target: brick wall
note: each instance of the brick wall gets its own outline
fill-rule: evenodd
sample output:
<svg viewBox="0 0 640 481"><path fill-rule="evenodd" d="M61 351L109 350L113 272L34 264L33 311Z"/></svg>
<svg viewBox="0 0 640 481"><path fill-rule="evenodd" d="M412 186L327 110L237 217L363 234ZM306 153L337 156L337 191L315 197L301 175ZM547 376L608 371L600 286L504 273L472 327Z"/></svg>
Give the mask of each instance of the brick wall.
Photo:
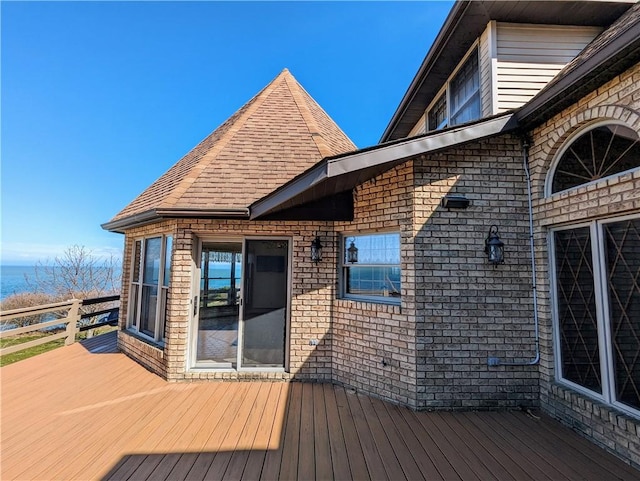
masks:
<svg viewBox="0 0 640 481"><path fill-rule="evenodd" d="M357 187L354 200L354 221L336 223L335 228L338 233L373 233L383 231L399 231L401 240L401 275L402 297L400 306L347 299L337 299L333 304L333 378L335 382L367 394L410 406L416 407L415 311L415 300L413 264L412 203L413 166L411 162L407 162Z"/></svg>
<svg viewBox="0 0 640 481"><path fill-rule="evenodd" d="M570 225L581 221L611 217L620 214L640 212L640 170L620 174L545 198L545 180L561 148L580 130L598 121L617 121L640 133L640 66L637 65L586 96L580 101L542 124L531 133L533 142L530 151L530 163L532 170L534 199L536 252L541 330L541 406L545 411L603 447L640 467L640 421L571 389L556 381L549 262L547 239L550 229L555 226Z"/></svg>
<svg viewBox="0 0 640 481"><path fill-rule="evenodd" d="M418 407L453 409L499 408L538 405L538 375L536 366L488 366L488 357L496 357L505 362L527 362L535 356L527 193L520 140L512 136L503 136L478 142L415 160L414 228L415 246L415 279L417 347ZM505 247L505 263L496 267L489 264L484 253L484 243L491 225L496 225ZM466 210L446 209L439 204L446 194L465 195L472 203Z"/></svg>

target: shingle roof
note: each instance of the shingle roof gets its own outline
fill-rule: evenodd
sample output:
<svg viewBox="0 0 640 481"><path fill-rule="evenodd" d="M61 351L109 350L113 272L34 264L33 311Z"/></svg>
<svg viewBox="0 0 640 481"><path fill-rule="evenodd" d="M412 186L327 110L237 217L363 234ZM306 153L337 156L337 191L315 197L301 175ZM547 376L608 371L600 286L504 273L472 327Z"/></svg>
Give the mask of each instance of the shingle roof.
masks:
<svg viewBox="0 0 640 481"><path fill-rule="evenodd" d="M352 142L285 68L275 79L187 154L103 227L110 230L118 231L138 223L142 218L146 222L152 221L169 212L188 212L195 217L201 213L245 211L250 205L324 158L357 149Z"/></svg>

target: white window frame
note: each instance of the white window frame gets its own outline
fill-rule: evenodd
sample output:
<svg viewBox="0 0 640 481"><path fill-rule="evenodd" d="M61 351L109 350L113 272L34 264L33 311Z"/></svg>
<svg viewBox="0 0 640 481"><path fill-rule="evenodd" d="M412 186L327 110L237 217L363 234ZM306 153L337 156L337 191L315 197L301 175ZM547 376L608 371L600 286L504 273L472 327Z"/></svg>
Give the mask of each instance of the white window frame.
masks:
<svg viewBox="0 0 640 481"><path fill-rule="evenodd" d="M449 112L448 91L446 85L438 94L435 99L430 105L426 112L425 116L426 132L430 132L440 130L445 128L449 126ZM430 115L437 105L441 100L445 103L445 118L444 125L438 126L431 128L429 121Z"/></svg>
<svg viewBox="0 0 640 481"><path fill-rule="evenodd" d="M378 235L397 234L399 239L398 248L399 249L398 256L401 261L402 240L399 229L390 231L356 232L342 233L340 240L340 246L339 253L340 257L339 268L339 288L340 298L365 302L385 304L401 305L402 295L396 297L390 296L366 295L347 293L347 283L348 269L354 267L396 267L400 269L400 275L402 279L402 267L401 262L399 264L363 264L359 262L356 264L350 264L345 262L345 249L350 238L364 237ZM402 282L399 290L402 290Z"/></svg>
<svg viewBox="0 0 640 481"><path fill-rule="evenodd" d="M134 238L132 249L129 297L129 304L127 324L127 328L141 337L161 345L165 343L166 304L171 280L165 285L165 278L167 254L169 254L170 270L173 263L173 235L160 235ZM153 239L160 239L161 244L158 283L157 287L158 293L156 303L154 335L150 336L140 329L140 319L142 307L142 293L144 285L145 250L147 245L147 241ZM138 268L139 279L134 279L136 255L136 245L140 241L140 256ZM170 244L171 251L167 252L167 244Z"/></svg>
<svg viewBox="0 0 640 481"><path fill-rule="evenodd" d="M550 268L553 331L554 335L554 350L555 378L558 383L565 385L576 391L635 417L640 419L640 411L616 400L613 345L611 335L611 324L606 273L603 225L627 220L640 218L640 213L594 220L550 229L548 237ZM558 231L578 229L589 226L595 293L596 315L598 334L598 344L602 390L602 394L593 391L562 377L561 336L558 315L558 301L557 296L558 282L556 274L556 255L554 235Z"/></svg>
<svg viewBox="0 0 640 481"><path fill-rule="evenodd" d="M466 56L464 60L458 65L456 72L450 79L448 83L448 101L447 105L448 111L448 125L451 126L459 125L464 123L471 122L478 119L473 119L463 122L458 122L454 123L453 120L454 116L456 115L470 104L473 98L477 95L479 112L479 118L482 118L482 99L480 93L480 66L479 49L477 45L476 45L470 54ZM478 84L477 91L467 98L462 105L460 105L456 111L452 111L452 84L458 76L461 70L475 54L477 65L477 69L475 73L478 79Z"/></svg>
<svg viewBox="0 0 640 481"><path fill-rule="evenodd" d="M441 129L437 128L430 128L429 121L429 114L444 95L444 100L446 104L446 124L443 128L451 127L460 124L453 124L451 119L455 113L451 111L451 84L471 56L475 54L478 62L478 95L480 112L480 116L477 120L482 117L482 103L480 75L480 62L479 41L476 41L466 53L463 58L458 64L443 86L434 98L425 111L425 120L426 132L432 132Z"/></svg>

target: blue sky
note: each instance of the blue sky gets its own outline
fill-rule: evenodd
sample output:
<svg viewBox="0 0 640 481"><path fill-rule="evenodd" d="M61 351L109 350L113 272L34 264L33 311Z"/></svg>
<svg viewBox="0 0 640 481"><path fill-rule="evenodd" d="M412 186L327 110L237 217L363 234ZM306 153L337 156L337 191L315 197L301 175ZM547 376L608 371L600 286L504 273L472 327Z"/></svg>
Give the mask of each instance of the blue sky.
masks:
<svg viewBox="0 0 640 481"><path fill-rule="evenodd" d="M29 264L55 257L74 244L87 247L94 255L121 255L123 236L102 230L100 224L105 223L286 67L360 148L376 144L451 8L452 2L26 2L1 2L1 263L6 264Z"/></svg>

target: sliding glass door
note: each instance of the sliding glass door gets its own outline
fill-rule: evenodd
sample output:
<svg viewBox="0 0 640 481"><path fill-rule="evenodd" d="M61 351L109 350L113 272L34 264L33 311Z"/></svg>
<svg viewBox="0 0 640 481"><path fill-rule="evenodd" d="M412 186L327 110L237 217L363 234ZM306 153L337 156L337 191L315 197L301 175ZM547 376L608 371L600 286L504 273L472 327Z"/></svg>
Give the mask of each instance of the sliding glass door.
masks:
<svg viewBox="0 0 640 481"><path fill-rule="evenodd" d="M246 239L230 242L206 242L202 244L199 269L199 290L197 315L195 321L198 327L194 342L195 368L231 369L235 370L283 369L286 365L287 321L289 298L289 244L288 240Z"/></svg>

